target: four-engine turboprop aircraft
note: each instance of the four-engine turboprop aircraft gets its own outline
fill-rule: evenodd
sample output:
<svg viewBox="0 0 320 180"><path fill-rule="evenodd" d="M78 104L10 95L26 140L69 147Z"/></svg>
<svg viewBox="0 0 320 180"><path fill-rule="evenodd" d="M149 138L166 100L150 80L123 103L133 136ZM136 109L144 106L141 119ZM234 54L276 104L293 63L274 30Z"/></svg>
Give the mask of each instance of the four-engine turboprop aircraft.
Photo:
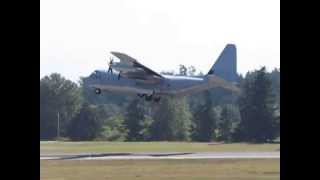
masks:
<svg viewBox="0 0 320 180"><path fill-rule="evenodd" d="M210 69L208 73L201 77L162 75L148 68L141 64L135 59L125 54L117 52L110 52L121 61L119 62L115 62L111 59L108 71L101 70L97 70L92 73L89 78L85 79L86 83L89 87L94 88L96 94L100 94L103 90L129 94L136 94L142 98L144 97L146 101L154 100L155 102L159 101L161 97L166 95L183 96L202 91L215 87L221 87L235 92L239 92L239 90L235 85L237 78L237 65L236 48L234 44L228 44L224 49L215 63Z"/></svg>

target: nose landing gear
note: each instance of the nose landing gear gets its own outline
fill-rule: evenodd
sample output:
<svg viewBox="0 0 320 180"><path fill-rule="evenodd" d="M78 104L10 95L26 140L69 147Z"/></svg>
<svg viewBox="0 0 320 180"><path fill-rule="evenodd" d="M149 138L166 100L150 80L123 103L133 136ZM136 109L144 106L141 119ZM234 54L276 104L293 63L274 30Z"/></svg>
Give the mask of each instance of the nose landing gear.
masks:
<svg viewBox="0 0 320 180"><path fill-rule="evenodd" d="M146 101L151 101L153 97L153 95L146 95L145 98Z"/></svg>
<svg viewBox="0 0 320 180"><path fill-rule="evenodd" d="M95 90L95 94L99 95L100 93L101 95L101 89L97 88Z"/></svg>

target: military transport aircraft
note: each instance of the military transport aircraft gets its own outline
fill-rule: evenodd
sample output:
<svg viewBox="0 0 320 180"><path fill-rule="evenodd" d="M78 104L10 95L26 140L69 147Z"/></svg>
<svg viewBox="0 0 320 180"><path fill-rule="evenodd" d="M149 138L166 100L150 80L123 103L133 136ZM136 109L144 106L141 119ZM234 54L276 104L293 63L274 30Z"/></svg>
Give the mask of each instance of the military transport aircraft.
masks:
<svg viewBox="0 0 320 180"><path fill-rule="evenodd" d="M235 92L239 92L239 88L235 85L237 78L237 65L236 48L234 44L227 44L217 60L206 75L199 77L164 75L158 73L148 68L140 63L135 59L125 54L117 52L111 52L111 54L118 58L121 62L114 62L112 58L109 63L109 67L108 71L102 70L96 70L85 80L87 85L92 88L96 94L101 94L102 90L130 94L136 94L147 101L153 101L158 102L162 96L184 96L201 91L203 91L215 87L221 87Z"/></svg>

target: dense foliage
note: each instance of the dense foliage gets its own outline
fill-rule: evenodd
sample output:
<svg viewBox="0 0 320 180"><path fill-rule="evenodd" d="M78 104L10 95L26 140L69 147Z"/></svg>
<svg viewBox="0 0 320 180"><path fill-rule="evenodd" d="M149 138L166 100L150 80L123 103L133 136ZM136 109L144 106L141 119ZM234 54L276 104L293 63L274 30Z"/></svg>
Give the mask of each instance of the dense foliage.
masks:
<svg viewBox="0 0 320 180"><path fill-rule="evenodd" d="M81 106L81 95L80 89L77 84L69 80L67 80L57 73L54 73L49 76L46 76L40 80L40 139L52 139L56 137L58 133L57 130L58 122L60 125L60 136L67 136L67 128L70 122L73 118L78 112ZM59 116L59 122L57 121Z"/></svg>
<svg viewBox="0 0 320 180"><path fill-rule="evenodd" d="M69 80L56 73L46 76L40 80L40 139L57 139L59 129L59 136L73 140L93 140L116 141L218 141L230 142L235 141L262 142L271 141L279 136L280 128L280 69L275 69L270 72L266 72L265 67L252 72L248 72L245 76L239 75L238 84L242 93L238 95L220 88L215 88L183 98L173 97L163 97L159 103L145 101L135 96L130 96L107 92L98 97L85 84L85 77L81 78L79 85ZM195 75L196 70L193 66L187 67L181 65L178 74L170 71L171 75Z"/></svg>

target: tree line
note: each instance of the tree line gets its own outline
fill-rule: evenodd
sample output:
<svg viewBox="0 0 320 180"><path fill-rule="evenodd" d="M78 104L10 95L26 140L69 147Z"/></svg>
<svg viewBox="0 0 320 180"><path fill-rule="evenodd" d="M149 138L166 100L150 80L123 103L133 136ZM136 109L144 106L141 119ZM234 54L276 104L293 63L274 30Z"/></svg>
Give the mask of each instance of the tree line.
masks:
<svg viewBox="0 0 320 180"><path fill-rule="evenodd" d="M97 96L91 89L87 87L83 80L89 77L82 77L78 84L67 79L57 73L53 73L40 79L40 140L53 140L59 137L76 141L98 140L103 141L201 141L205 142L214 141L234 142L238 141L253 142L269 142L280 136L280 69L275 69L269 73L263 66L262 68L248 73L244 76L238 75L238 85L241 90L241 95L219 88L215 88L186 97L179 98L173 97L163 97L159 103L147 102L136 96L123 95L110 92ZM176 75L195 75L195 68L181 65L179 74L169 73ZM204 74L200 72L198 76Z"/></svg>

